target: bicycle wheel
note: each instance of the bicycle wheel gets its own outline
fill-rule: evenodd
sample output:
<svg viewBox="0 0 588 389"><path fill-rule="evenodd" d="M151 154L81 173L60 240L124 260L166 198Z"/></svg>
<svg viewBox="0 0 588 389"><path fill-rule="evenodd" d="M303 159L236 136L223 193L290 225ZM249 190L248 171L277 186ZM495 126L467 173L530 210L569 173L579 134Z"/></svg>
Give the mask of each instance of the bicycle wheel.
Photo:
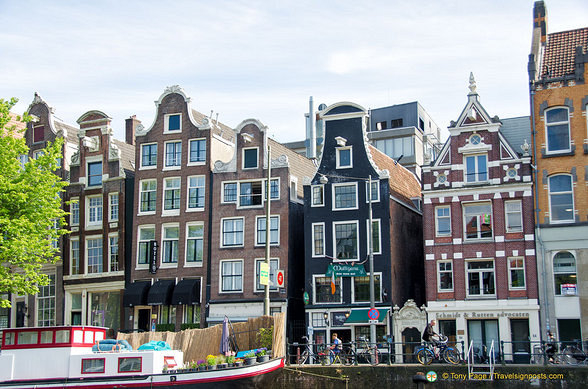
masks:
<svg viewBox="0 0 588 389"><path fill-rule="evenodd" d="M577 364L582 362L586 359L586 355L585 354L582 350L577 347L573 346L568 346L564 349L563 354L563 358L566 363L573 365L577 365Z"/></svg>
<svg viewBox="0 0 588 389"><path fill-rule="evenodd" d="M299 359L298 360L298 364L301 365L305 364L308 359L309 355L309 351L308 350L304 350L300 355Z"/></svg>
<svg viewBox="0 0 588 389"><path fill-rule="evenodd" d="M339 357L344 365L349 366L355 364L356 355L355 354L353 350L349 349L342 352L339 356Z"/></svg>
<svg viewBox="0 0 588 389"><path fill-rule="evenodd" d="M331 365L333 363L335 356L332 350L328 350L328 351L321 355L321 364L327 366Z"/></svg>
<svg viewBox="0 0 588 389"><path fill-rule="evenodd" d="M426 348L421 348L417 353L417 360L423 365L430 365L434 358L434 355L432 351Z"/></svg>
<svg viewBox="0 0 588 389"><path fill-rule="evenodd" d="M461 358L460 354L457 350L452 347L447 347L449 348L446 348L443 354L443 357L446 362L452 364L456 365L460 363L461 362Z"/></svg>

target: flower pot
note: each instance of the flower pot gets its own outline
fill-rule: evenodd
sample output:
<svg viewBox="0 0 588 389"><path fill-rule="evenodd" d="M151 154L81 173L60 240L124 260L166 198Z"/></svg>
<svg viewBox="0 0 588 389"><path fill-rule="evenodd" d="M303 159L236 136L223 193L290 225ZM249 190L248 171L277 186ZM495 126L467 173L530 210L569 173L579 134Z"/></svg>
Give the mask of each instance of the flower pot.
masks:
<svg viewBox="0 0 588 389"><path fill-rule="evenodd" d="M205 371L207 367L203 365L204 366L198 366L198 371Z"/></svg>
<svg viewBox="0 0 588 389"><path fill-rule="evenodd" d="M209 365L207 368L207 370L215 370L217 369L217 365Z"/></svg>
<svg viewBox="0 0 588 389"><path fill-rule="evenodd" d="M252 365L256 363L257 359L257 357L247 357L249 358L245 358L245 365Z"/></svg>
<svg viewBox="0 0 588 389"><path fill-rule="evenodd" d="M217 365L218 369L223 369L227 368L227 363L222 363Z"/></svg>
<svg viewBox="0 0 588 389"><path fill-rule="evenodd" d="M262 355L257 357L257 362L267 362L269 359L269 355Z"/></svg>
<svg viewBox="0 0 588 389"><path fill-rule="evenodd" d="M235 362L235 367L241 367L243 364L243 362L241 361Z"/></svg>

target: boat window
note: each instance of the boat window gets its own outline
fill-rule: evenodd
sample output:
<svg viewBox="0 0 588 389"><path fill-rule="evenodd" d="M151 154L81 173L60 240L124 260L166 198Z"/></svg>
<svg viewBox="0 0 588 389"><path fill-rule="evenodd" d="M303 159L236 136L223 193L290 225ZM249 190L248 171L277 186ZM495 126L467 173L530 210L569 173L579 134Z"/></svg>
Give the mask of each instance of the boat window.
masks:
<svg viewBox="0 0 588 389"><path fill-rule="evenodd" d="M118 359L118 371L121 372L141 372L141 357L122 357Z"/></svg>
<svg viewBox="0 0 588 389"><path fill-rule="evenodd" d="M4 344L7 345L14 345L15 339L15 333L13 332L5 332L4 335Z"/></svg>
<svg viewBox="0 0 588 389"><path fill-rule="evenodd" d="M56 333L56 337L55 342L58 343L69 343L70 339L70 331L68 330L57 330Z"/></svg>
<svg viewBox="0 0 588 389"><path fill-rule="evenodd" d="M82 343L83 341L83 331L81 330L74 330L73 341L75 343Z"/></svg>
<svg viewBox="0 0 588 389"><path fill-rule="evenodd" d="M42 344L53 343L53 331L41 331L41 342Z"/></svg>
<svg viewBox="0 0 588 389"><path fill-rule="evenodd" d="M25 332L19 332L17 340L17 344L22 345L36 344L38 341L38 332L36 331L27 331Z"/></svg>
<svg viewBox="0 0 588 389"><path fill-rule="evenodd" d="M164 356L164 366L166 366L169 368L174 368L178 365L177 364L174 357L172 356Z"/></svg>
<svg viewBox="0 0 588 389"><path fill-rule="evenodd" d="M82 373L104 373L105 369L105 359L103 358L98 358L96 359L82 359Z"/></svg>
<svg viewBox="0 0 588 389"><path fill-rule="evenodd" d="M84 336L84 343L88 343L93 344L94 342L94 332L92 331L85 331Z"/></svg>
<svg viewBox="0 0 588 389"><path fill-rule="evenodd" d="M104 339L104 333L102 332L97 331L96 333L95 331L95 337L94 342L99 341Z"/></svg>

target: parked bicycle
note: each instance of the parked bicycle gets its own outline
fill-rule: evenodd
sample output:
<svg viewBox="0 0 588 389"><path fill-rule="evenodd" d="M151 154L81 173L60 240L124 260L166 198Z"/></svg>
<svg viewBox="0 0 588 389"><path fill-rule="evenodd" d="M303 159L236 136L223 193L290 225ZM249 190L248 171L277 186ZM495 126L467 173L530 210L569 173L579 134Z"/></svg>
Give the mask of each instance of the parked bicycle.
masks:
<svg viewBox="0 0 588 389"><path fill-rule="evenodd" d="M354 351L354 347L344 347L340 354L340 359L343 364L349 365L357 363L359 364L364 363L368 363L372 365L378 365L382 361L381 354L376 345L371 345L364 336L358 337L358 342L352 342L351 345L356 347Z"/></svg>
<svg viewBox="0 0 588 389"><path fill-rule="evenodd" d="M433 345L429 344L419 346L415 351L416 359L423 365L430 365L434 359L440 360L442 357L445 362L456 365L461 362L461 356L458 350L453 347L447 345L448 340L447 336L441 335L439 341L435 344L436 350L434 350Z"/></svg>
<svg viewBox="0 0 588 389"><path fill-rule="evenodd" d="M327 350L326 345L322 344L316 344L317 352L316 354L313 350L313 344L308 342L308 338L306 336L302 337L304 350L300 354L297 361L298 365L302 365L309 361L309 363L319 363L323 365L331 365L331 360L328 352L333 350Z"/></svg>
<svg viewBox="0 0 588 389"><path fill-rule="evenodd" d="M575 365L588 363L588 358L586 354L579 346L579 344L566 345L559 353L558 350L557 344L547 343L541 346L536 346L534 349L533 362L539 364L544 364L547 358L547 363L552 364L564 364Z"/></svg>

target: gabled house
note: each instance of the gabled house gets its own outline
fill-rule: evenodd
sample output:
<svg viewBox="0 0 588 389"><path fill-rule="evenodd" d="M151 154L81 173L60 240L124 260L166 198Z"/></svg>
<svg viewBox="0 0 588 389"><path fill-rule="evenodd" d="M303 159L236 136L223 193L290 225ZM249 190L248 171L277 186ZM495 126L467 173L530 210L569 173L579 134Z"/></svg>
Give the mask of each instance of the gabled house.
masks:
<svg viewBox="0 0 588 389"><path fill-rule="evenodd" d="M333 331L346 343L361 336L370 337L370 327L367 313L370 306L370 277L369 256L373 254L374 305L378 312L376 328L377 341L381 341L385 335L393 334L390 312L394 305L401 306L411 298L419 305L424 302L424 277L422 243L421 186L415 175L368 143L366 132L369 127L369 115L365 109L355 103L341 102L325 108L318 114L324 122L324 145L317 173L304 186L305 281L304 285L307 334L315 343L329 343ZM370 209L372 214L372 237L369 237Z"/></svg>
<svg viewBox="0 0 588 389"><path fill-rule="evenodd" d="M508 360L520 355L529 359L530 341L540 341L537 275L533 220L532 170L529 140L530 131L528 118L517 118L503 121L489 115L480 102L473 75L470 75L470 90L467 103L457 119L449 128L450 136L436 160L423 170L423 211L428 317L437 320L436 332L446 334L452 341L465 342L466 348L473 342L476 352L482 353L485 345L488 352L493 344L496 356L500 350L500 341L505 341L503 352Z"/></svg>

